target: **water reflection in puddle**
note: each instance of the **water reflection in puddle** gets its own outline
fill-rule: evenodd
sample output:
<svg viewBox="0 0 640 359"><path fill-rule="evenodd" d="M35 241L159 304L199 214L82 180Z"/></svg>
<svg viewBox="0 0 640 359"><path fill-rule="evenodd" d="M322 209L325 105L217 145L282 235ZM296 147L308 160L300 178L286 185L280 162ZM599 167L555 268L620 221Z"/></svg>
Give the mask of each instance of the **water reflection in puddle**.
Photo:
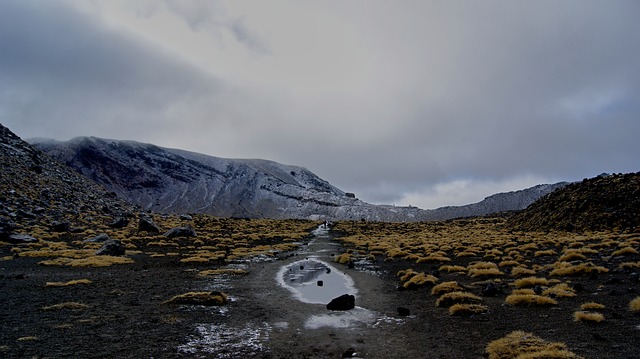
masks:
<svg viewBox="0 0 640 359"><path fill-rule="evenodd" d="M298 300L306 303L327 304L333 299L344 294L350 294L355 295L357 291L354 286L353 280L347 275L337 270L330 265L322 261L315 259L305 259L286 266L282 267L277 276L279 284L291 291Z"/></svg>

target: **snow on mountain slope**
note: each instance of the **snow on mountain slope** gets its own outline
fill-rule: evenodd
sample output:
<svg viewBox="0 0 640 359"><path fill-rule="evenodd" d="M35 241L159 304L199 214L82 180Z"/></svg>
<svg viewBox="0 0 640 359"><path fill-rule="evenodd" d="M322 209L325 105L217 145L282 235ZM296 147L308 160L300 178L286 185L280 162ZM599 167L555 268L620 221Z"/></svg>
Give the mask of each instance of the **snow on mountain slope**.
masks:
<svg viewBox="0 0 640 359"><path fill-rule="evenodd" d="M402 221L439 220L461 217L483 215L501 211L523 209L539 197L557 188L558 184L537 186L530 189L491 196L473 205L426 210L418 208L368 204L347 194L303 167L286 165L262 159L225 159L177 149L169 149L143 143L103 139L94 137L79 137L65 142L39 139L31 140L33 145L116 193L121 197L144 208L160 212L199 212L224 217L268 218L290 218L344 220Z"/></svg>

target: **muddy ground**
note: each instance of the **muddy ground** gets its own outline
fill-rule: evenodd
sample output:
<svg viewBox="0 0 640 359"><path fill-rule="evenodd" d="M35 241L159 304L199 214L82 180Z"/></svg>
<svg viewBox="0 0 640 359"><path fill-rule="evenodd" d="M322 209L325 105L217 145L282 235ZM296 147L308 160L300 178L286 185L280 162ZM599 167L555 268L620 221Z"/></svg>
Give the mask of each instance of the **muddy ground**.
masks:
<svg viewBox="0 0 640 359"><path fill-rule="evenodd" d="M314 240L297 252L279 255L277 260L234 263L231 267L249 270L246 276L197 277L197 270L212 269L211 265L186 264L169 257L153 258L143 254L133 256L135 263L104 268L77 268L38 266L40 259L22 257L0 262L0 357L59 358L69 357L112 358L338 358L350 355L361 358L484 358L486 344L514 330L529 331L547 340L564 342L574 352L587 358L640 358L640 317L628 314L627 304L640 293L640 286L633 274L615 273L575 279L584 287L577 297L563 300L555 307L513 307L505 304L503 295L483 298L490 312L470 317L451 317L445 308L437 308L428 288L400 291L395 273L410 266L402 261L367 263L357 263L354 268L332 263L332 256L344 251L329 233L319 232ZM356 289L356 309L343 312L330 312L321 304L304 303L293 296L292 292L278 283L276 277L283 267L307 258L324 261L352 278ZM203 290L219 290L230 294L230 303L223 307L179 306L162 303L174 295ZM605 322L597 324L577 323L572 320L573 312L586 301L606 301ZM91 284L62 287L44 287L46 282L59 282L87 278ZM42 310L46 307L63 302L77 302L87 306L79 309ZM459 275L440 273L440 281L465 279ZM396 311L399 306L410 308L411 316L401 318ZM11 255L9 245L1 248L0 257ZM480 294L480 288L467 283L471 292ZM431 270L431 265L413 266L417 270Z"/></svg>

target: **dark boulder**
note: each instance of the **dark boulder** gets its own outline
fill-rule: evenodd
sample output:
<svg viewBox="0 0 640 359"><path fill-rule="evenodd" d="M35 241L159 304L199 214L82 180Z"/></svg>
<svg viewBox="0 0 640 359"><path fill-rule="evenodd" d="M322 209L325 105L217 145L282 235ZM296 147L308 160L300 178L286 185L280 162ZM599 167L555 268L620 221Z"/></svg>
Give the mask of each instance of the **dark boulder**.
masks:
<svg viewBox="0 0 640 359"><path fill-rule="evenodd" d="M484 285L481 290L481 295L487 297L494 297L499 294L503 293L503 290L494 283L490 282Z"/></svg>
<svg viewBox="0 0 640 359"><path fill-rule="evenodd" d="M410 314L410 310L408 308L404 307L397 307L397 312L399 316L409 316Z"/></svg>
<svg viewBox="0 0 640 359"><path fill-rule="evenodd" d="M118 229L121 228L128 226L129 222L129 221L127 218L123 217L119 217L113 220L109 225L109 227Z"/></svg>
<svg viewBox="0 0 640 359"><path fill-rule="evenodd" d="M102 247L97 250L96 255L101 255L120 256L125 254L125 248L119 240L108 239L110 240L105 241Z"/></svg>
<svg viewBox="0 0 640 359"><path fill-rule="evenodd" d="M101 234L85 240L83 241L86 242L101 243L110 240L110 237L105 233L101 233Z"/></svg>
<svg viewBox="0 0 640 359"><path fill-rule="evenodd" d="M53 232L68 232L70 229L70 223L66 221L55 221L51 223L50 228Z"/></svg>
<svg viewBox="0 0 640 359"><path fill-rule="evenodd" d="M189 221L193 220L193 217L191 215L185 214L181 214L179 217L180 219L185 221Z"/></svg>
<svg viewBox="0 0 640 359"><path fill-rule="evenodd" d="M348 310L355 308L355 296L347 294L344 294L330 301L325 307L329 310L341 311Z"/></svg>
<svg viewBox="0 0 640 359"><path fill-rule="evenodd" d="M196 237L197 235L194 229L190 226L183 226L179 227L173 228L165 233L164 232L164 236L168 238L189 237Z"/></svg>
<svg viewBox="0 0 640 359"><path fill-rule="evenodd" d="M33 243L38 241L37 239L29 235L25 234L10 234L6 239L7 243L18 244L29 243Z"/></svg>
<svg viewBox="0 0 640 359"><path fill-rule="evenodd" d="M144 232L158 233L161 231L151 218L147 217L142 217L139 222L138 229L139 232L145 231Z"/></svg>

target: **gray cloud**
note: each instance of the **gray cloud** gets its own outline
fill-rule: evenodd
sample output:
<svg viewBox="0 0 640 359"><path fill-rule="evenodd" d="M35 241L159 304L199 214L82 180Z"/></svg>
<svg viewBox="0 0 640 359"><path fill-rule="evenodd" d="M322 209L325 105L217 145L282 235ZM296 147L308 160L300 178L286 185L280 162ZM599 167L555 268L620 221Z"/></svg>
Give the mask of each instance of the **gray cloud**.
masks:
<svg viewBox="0 0 640 359"><path fill-rule="evenodd" d="M197 34L208 34L217 55L211 55L211 70L186 63L179 55L107 23L92 13L78 11L70 5L9 0L0 4L0 121L22 135L67 138L80 134L133 139L229 157L259 157L305 166L344 190L356 192L360 198L377 203L408 203L429 207L448 204L446 200L476 201L492 192L543 181L576 180L606 172L639 171L640 55L640 27L635 18L640 9L636 2L462 2L450 3L326 2L277 4L251 11L231 2L181 1L133 2L135 14L146 19L157 18L162 10L170 12ZM216 61L218 56L236 53L213 42L229 41L226 36L258 56ZM274 11L272 7L287 6L286 18Z"/></svg>

